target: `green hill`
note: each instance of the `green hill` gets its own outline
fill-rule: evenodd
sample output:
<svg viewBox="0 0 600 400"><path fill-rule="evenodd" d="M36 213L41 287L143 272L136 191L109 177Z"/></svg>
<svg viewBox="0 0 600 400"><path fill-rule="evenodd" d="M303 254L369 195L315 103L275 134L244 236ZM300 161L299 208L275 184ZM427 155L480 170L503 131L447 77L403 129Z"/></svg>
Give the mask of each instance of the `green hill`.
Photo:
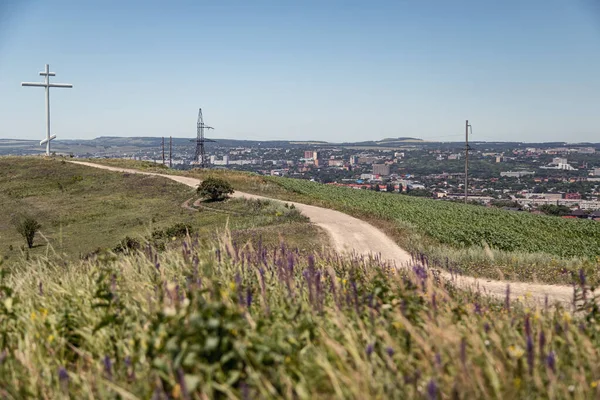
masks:
<svg viewBox="0 0 600 400"><path fill-rule="evenodd" d="M55 254L65 254L72 258L82 257L100 249L114 249L125 237L130 237L143 244L152 238L164 238L168 232L175 232L180 236L185 233L184 224L201 237L214 237L216 230L223 230L228 223L235 238L240 241L251 240L255 243L261 240L266 244L277 246L281 238L287 239L290 244L304 249L328 243L319 230L305 221L292 215L283 205L265 204L258 205L238 200L213 205L211 209L190 210L182 207L185 200L198 198L193 189L160 177L115 173L77 165L56 159L45 159L38 157L0 157L0 203L4 209L0 216L0 255L8 259L19 259L23 251L30 255ZM42 225L31 249L23 249L25 242L16 231L14 220L25 214L34 217Z"/></svg>

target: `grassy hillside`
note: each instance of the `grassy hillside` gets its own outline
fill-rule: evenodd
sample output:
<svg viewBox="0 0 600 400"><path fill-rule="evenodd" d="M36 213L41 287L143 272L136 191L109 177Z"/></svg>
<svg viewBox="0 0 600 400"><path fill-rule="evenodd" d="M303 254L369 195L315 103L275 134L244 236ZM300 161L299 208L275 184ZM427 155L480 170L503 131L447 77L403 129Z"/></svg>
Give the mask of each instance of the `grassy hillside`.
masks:
<svg viewBox="0 0 600 400"><path fill-rule="evenodd" d="M266 204L252 208L252 204L226 203L221 205L222 210L191 210L181 207L182 203L195 196L193 189L159 177L115 173L63 162L57 159L46 159L35 157L0 157L0 202L3 210L0 214L0 254L10 260L20 258L23 251L30 255L51 254L65 254L74 259L101 248L113 248L127 235L143 242L144 238L155 236L178 224L187 224L201 237L213 237L218 229L223 230L227 224L239 241L252 240L256 243L260 239L266 244L276 246L282 238L294 246L306 249L312 249L328 242L319 230L300 218L293 218L283 206L274 207ZM17 233L13 221L19 214L27 214L36 218L41 224L40 233L36 236L33 250L22 250L25 242ZM238 212L240 207L251 211L243 213Z"/></svg>
<svg viewBox="0 0 600 400"><path fill-rule="evenodd" d="M432 265L475 276L526 281L569 284L582 268L592 283L600 283L600 224L592 221L568 220L547 216L507 211L393 194L333 187L301 180L261 176L225 170L195 170L183 172L159 167L151 163L135 162L124 160L99 160L106 164L174 174L187 174L201 179L209 175L216 175L231 181L235 189L286 200L302 202L340 210L366 220L382 229L397 241L399 245L420 258L426 258Z"/></svg>
<svg viewBox="0 0 600 400"><path fill-rule="evenodd" d="M3 265L0 292L0 399L72 398L129 399L287 398L292 399L347 398L500 399L586 399L599 397L600 370L598 310L585 301L576 315L551 305L528 309L516 302L493 303L472 293L464 293L440 282L425 269L398 270L369 259L345 259L325 254L302 256L284 246L274 252L262 248L240 247L224 236L219 242L186 241L176 248L161 253L150 248L138 253L74 262L39 260Z"/></svg>

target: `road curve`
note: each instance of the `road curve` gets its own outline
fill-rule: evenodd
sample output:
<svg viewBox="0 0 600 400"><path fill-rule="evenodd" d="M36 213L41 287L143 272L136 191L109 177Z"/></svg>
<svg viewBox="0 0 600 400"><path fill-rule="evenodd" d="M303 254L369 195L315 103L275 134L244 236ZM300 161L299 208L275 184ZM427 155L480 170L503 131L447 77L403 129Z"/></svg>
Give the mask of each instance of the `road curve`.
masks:
<svg viewBox="0 0 600 400"><path fill-rule="evenodd" d="M294 202L287 201L286 203L293 204L316 225L325 230L329 235L334 248L340 253L373 254L378 254L382 260L391 261L400 266L407 266L413 261L409 253L402 249L382 231L364 221L335 210ZM522 298L524 302L534 302L542 305L548 298L549 303L558 302L566 304L572 303L573 297L573 290L572 286L550 285L533 283L500 281L483 278L476 278L465 276L457 276L441 270L441 277L451 281L460 288L477 290L483 294L499 298L505 298L509 286L511 299ZM169 175L78 161L69 161L75 164L117 172L148 175L164 177L191 187L197 187L201 180L190 177L175 175ZM256 199L264 199L276 201L280 200L236 191L232 196Z"/></svg>

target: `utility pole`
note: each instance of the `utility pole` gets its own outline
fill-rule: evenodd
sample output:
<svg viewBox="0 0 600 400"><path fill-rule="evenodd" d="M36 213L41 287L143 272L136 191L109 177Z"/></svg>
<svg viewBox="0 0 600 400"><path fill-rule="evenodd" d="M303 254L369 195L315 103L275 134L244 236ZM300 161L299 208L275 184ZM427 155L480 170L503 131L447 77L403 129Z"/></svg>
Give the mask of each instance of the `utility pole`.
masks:
<svg viewBox="0 0 600 400"><path fill-rule="evenodd" d="M172 136L170 136L169 143L169 168L172 168Z"/></svg>
<svg viewBox="0 0 600 400"><path fill-rule="evenodd" d="M50 77L57 75L53 72L50 73L49 64L45 64L45 71L39 73L40 76L45 76L45 82L43 83L22 82L21 85L23 86L36 87L45 87L45 92L46 120L46 138L40 141L40 145L46 144L46 155L50 157L50 141L56 138L56 134L51 136L50 131L50 100L49 91L51 87L62 88L71 88L74 86L72 84L68 84L50 83Z"/></svg>
<svg viewBox="0 0 600 400"><path fill-rule="evenodd" d="M465 129L465 184L464 182L465 190L465 204L467 204L468 200L468 157L470 148L468 142L469 129L471 128L471 132L472 130L471 126L468 121L469 120L466 120Z"/></svg>
<svg viewBox="0 0 600 400"><path fill-rule="evenodd" d="M162 164L165 165L165 141L163 136L162 139Z"/></svg>

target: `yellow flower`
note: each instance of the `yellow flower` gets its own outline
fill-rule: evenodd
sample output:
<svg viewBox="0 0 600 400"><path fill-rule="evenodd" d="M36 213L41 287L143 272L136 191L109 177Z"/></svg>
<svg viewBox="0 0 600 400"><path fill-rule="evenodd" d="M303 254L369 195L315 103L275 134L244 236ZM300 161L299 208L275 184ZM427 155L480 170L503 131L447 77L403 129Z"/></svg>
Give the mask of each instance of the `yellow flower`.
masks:
<svg viewBox="0 0 600 400"><path fill-rule="evenodd" d="M48 343L52 343L54 339L54 337L51 333L51 335L49 335L47 339Z"/></svg>
<svg viewBox="0 0 600 400"><path fill-rule="evenodd" d="M40 311L40 314L41 312L43 318L45 319L46 318L48 314L48 310L44 308L43 307Z"/></svg>
<svg viewBox="0 0 600 400"><path fill-rule="evenodd" d="M596 388L600 382L599 380L594 380L596 381L592 381L590 385L592 389L593 388Z"/></svg>
<svg viewBox="0 0 600 400"><path fill-rule="evenodd" d="M519 389L521 386L521 379L517 377L513 380L515 388Z"/></svg>
<svg viewBox="0 0 600 400"><path fill-rule="evenodd" d="M347 279L343 279L342 282L343 285L346 285L347 283Z"/></svg>
<svg viewBox="0 0 600 400"><path fill-rule="evenodd" d="M236 286L235 282L230 282L229 286L230 290L233 290L231 291L235 290Z"/></svg>
<svg viewBox="0 0 600 400"><path fill-rule="evenodd" d="M563 315L563 321L569 323L570 323L572 318L570 314L568 312L564 312Z"/></svg>
<svg viewBox="0 0 600 400"><path fill-rule="evenodd" d="M288 356L286 356L285 359L285 363L289 363L291 362L291 358Z"/></svg>
<svg viewBox="0 0 600 400"><path fill-rule="evenodd" d="M35 311L32 311L30 315L30 319L31 321L35 321L36 319L36 315Z"/></svg>
<svg viewBox="0 0 600 400"><path fill-rule="evenodd" d="M181 393L181 389L179 384L176 384L173 389L172 392L172 397L176 399L180 398Z"/></svg>
<svg viewBox="0 0 600 400"><path fill-rule="evenodd" d="M524 352L524 350L519 346L512 345L508 347L508 351L509 355L513 358L518 359L523 356Z"/></svg>
<svg viewBox="0 0 600 400"><path fill-rule="evenodd" d="M403 328L403 324L399 321L396 321L391 324L397 329L401 329Z"/></svg>

